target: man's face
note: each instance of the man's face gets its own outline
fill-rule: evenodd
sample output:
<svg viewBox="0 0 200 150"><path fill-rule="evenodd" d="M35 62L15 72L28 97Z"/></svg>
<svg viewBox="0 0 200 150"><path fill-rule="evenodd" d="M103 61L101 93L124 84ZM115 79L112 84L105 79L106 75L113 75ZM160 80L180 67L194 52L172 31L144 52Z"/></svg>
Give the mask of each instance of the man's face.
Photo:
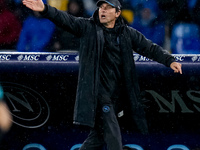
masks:
<svg viewBox="0 0 200 150"><path fill-rule="evenodd" d="M115 8L110 5L106 3L102 3L100 7L99 8L99 15L100 23L102 23L105 27L109 28L113 28L115 24L116 18L118 18L121 12L121 11L116 12L116 8Z"/></svg>

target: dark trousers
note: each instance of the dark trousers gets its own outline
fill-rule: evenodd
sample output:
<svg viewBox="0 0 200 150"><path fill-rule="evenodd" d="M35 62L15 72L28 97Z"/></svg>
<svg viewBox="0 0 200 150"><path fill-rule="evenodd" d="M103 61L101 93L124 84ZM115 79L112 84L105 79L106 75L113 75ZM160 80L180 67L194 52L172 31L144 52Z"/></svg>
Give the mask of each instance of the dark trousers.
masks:
<svg viewBox="0 0 200 150"><path fill-rule="evenodd" d="M120 128L115 113L114 109L112 104L107 104L103 103L105 104L98 104L96 118L95 123L95 127L91 129L90 133L89 133L88 137L84 142L80 150L102 150L105 145L106 145L107 149L110 150L122 150L122 144Z"/></svg>

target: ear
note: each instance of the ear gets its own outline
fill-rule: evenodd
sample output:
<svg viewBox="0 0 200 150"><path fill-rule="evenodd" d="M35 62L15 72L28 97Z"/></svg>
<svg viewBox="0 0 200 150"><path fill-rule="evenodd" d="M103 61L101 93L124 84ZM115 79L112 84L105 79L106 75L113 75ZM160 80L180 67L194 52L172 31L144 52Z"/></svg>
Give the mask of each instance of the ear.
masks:
<svg viewBox="0 0 200 150"><path fill-rule="evenodd" d="M120 16L121 12L121 10L118 10L116 13L116 18L118 18Z"/></svg>

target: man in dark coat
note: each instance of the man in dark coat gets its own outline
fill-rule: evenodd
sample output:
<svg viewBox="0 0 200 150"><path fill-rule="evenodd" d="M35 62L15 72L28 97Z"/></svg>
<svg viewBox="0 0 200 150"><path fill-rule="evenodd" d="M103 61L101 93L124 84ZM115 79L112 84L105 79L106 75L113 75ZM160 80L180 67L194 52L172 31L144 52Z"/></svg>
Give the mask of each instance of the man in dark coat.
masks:
<svg viewBox="0 0 200 150"><path fill-rule="evenodd" d="M172 68L177 73L182 73L181 64L177 63L173 57L159 46L153 43L136 30L126 25L120 15L121 13L121 3L117 0L99 0L97 3L98 8L97 9L92 17L88 19L84 18L78 18L56 9L48 5L44 5L41 0L23 0L23 4L35 11L39 11L44 17L49 19L60 27L80 38L79 61L79 72L77 92L76 101L74 111L74 123L91 127L91 131L88 137L85 141L80 149L83 150L101 150L105 143L109 150L122 150L122 145L120 129L117 120L116 114L118 111L117 104L120 103L127 107L128 105L129 114L134 120L139 129L144 133L147 133L147 126L145 118L145 114L140 100L138 83L135 73L135 64L133 58L133 50L140 54ZM123 94L123 100L121 97ZM121 112L120 115L124 115Z"/></svg>

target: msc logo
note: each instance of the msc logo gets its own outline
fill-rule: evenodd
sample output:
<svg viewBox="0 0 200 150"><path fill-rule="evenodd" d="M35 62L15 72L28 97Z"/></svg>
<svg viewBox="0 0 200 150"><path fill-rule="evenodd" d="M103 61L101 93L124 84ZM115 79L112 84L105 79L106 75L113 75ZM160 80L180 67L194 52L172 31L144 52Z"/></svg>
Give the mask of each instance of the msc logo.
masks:
<svg viewBox="0 0 200 150"><path fill-rule="evenodd" d="M40 57L40 55L20 55L16 58L20 61L38 61Z"/></svg>
<svg viewBox="0 0 200 150"><path fill-rule="evenodd" d="M53 55L48 55L46 58L47 61L67 61L69 59L69 55L55 55L51 56Z"/></svg>
<svg viewBox="0 0 200 150"><path fill-rule="evenodd" d="M1 83L2 86L4 90L4 98L8 105L10 110L13 117L13 122L18 125L27 128L36 128L40 127L46 123L49 118L50 114L50 110L48 104L45 100L39 93L28 87L21 85L13 83Z"/></svg>

